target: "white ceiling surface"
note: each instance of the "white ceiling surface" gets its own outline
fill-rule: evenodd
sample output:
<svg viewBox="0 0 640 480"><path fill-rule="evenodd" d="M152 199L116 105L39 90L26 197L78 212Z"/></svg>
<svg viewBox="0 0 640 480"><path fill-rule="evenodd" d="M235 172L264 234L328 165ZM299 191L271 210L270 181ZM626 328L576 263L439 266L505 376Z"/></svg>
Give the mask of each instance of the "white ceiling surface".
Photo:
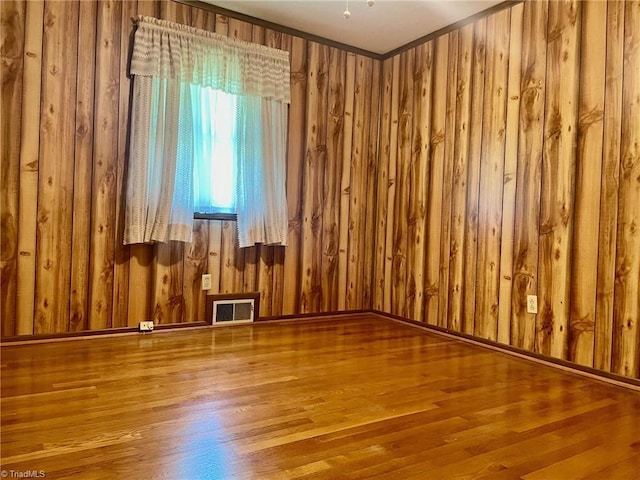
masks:
<svg viewBox="0 0 640 480"><path fill-rule="evenodd" d="M348 4L351 15L349 19L342 17L348 0L291 0L287 1L269 0L250 1L238 0L219 1L215 0L205 0L206 2L229 10L308 33L375 53L384 54L424 36L457 22L502 2L502 0L376 0L372 7L368 6L366 0L349 0Z"/></svg>

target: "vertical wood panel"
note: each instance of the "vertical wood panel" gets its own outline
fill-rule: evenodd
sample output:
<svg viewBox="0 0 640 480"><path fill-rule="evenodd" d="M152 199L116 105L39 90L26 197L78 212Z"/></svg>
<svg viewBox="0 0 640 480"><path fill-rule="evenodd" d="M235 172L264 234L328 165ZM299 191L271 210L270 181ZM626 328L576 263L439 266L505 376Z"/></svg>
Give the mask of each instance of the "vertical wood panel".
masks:
<svg viewBox="0 0 640 480"><path fill-rule="evenodd" d="M69 331L82 331L88 327L88 307L90 252L91 210L86 206L91 205L92 187L94 128L94 93L96 58L96 32L97 2L81 2L79 12L77 93L75 111L75 130L76 136L75 147L72 248L70 312Z"/></svg>
<svg viewBox="0 0 640 480"><path fill-rule="evenodd" d="M2 335L14 335L16 331L17 271L20 162L21 123L16 120L22 117L23 56L25 45L25 3L11 1L0 4L0 59L2 63L0 99L3 117L0 133L1 162L0 167L0 179L2 183L0 188L0 314L3 318ZM16 119L10 122L8 118Z"/></svg>
<svg viewBox="0 0 640 480"><path fill-rule="evenodd" d="M207 255L209 244L208 226L206 221L202 220L194 220L192 239L191 243L184 243L184 278L183 282L184 314L181 321L185 322L204 321L205 301L205 295L202 289L202 275L207 273Z"/></svg>
<svg viewBox="0 0 640 480"><path fill-rule="evenodd" d="M364 268L361 255L364 251L365 220L366 178L368 139L368 126L370 110L372 59L360 56L356 56L356 71L354 97L353 136L351 156L351 179L349 201L348 259L345 309L349 310L362 309Z"/></svg>
<svg viewBox="0 0 640 480"><path fill-rule="evenodd" d="M306 63L306 41L298 37L284 35L282 42L290 49L291 77L291 102L289 110L287 177L287 198L289 219L287 245L285 253L284 266L283 305L283 314L292 314L299 311L299 293L301 273L300 267L301 261L302 191L302 183L305 155L304 133L306 129L306 90L307 86Z"/></svg>
<svg viewBox="0 0 640 480"><path fill-rule="evenodd" d="M233 246L232 259L234 272L233 277L234 281L230 293L242 293L244 290L244 272L246 268L245 259L245 249L239 247L238 234L238 222L230 222L235 234L233 238ZM230 249L228 253L232 253Z"/></svg>
<svg viewBox="0 0 640 480"><path fill-rule="evenodd" d="M258 274L258 290L261 295L260 303L261 315L269 316L272 315L273 292L274 262L274 247L262 245L259 250L260 252Z"/></svg>
<svg viewBox="0 0 640 480"><path fill-rule="evenodd" d="M411 196L409 204L408 259L408 286L414 297L413 308L407 307L407 317L417 321L423 321L424 317L425 258L426 236L426 223L429 175L430 136L431 130L431 96L433 72L432 64L433 58L433 42L429 42L416 48L413 99L414 107L413 111L412 156L410 176L410 186Z"/></svg>
<svg viewBox="0 0 640 480"><path fill-rule="evenodd" d="M617 242L615 290L614 305L614 328L612 370L616 373L636 377L640 376L640 265L640 66L640 1L630 1L625 4L624 65L620 181Z"/></svg>
<svg viewBox="0 0 640 480"><path fill-rule="evenodd" d="M44 2L40 1L25 2L26 9L22 101L20 160L17 278L16 335L33 335L34 327L34 301L36 257L36 234L38 191L39 133L40 108L42 65Z"/></svg>
<svg viewBox="0 0 640 480"><path fill-rule="evenodd" d="M238 293L235 291L236 285L236 257L238 250L238 237L237 233L236 222L224 220L221 224L221 237L220 260L221 267L220 278L220 293Z"/></svg>
<svg viewBox="0 0 640 480"><path fill-rule="evenodd" d="M77 52L78 4L69 2L47 2L45 6L44 23L41 133L40 138L38 200L38 224L36 270L36 313L34 333L50 333L67 331L69 315L69 308L72 226L73 186L75 130L75 109Z"/></svg>
<svg viewBox="0 0 640 480"><path fill-rule="evenodd" d="M129 275L132 280L128 297L128 326L137 326L139 322L153 320L154 304L155 293L153 281L154 264L154 247L146 244L135 244L131 248L129 267L130 270Z"/></svg>
<svg viewBox="0 0 640 480"><path fill-rule="evenodd" d="M457 75L455 118L454 130L456 132L453 149L451 217L450 226L450 247L448 289L448 327L455 331L461 331L462 318L464 270L464 260L465 230L467 199L468 158L471 104L473 37L474 32L473 25L468 25L460 30L459 36Z"/></svg>
<svg viewBox="0 0 640 480"><path fill-rule="evenodd" d="M116 192L119 98L120 32L121 2L105 2L98 3L96 43L96 69L95 104L92 185L93 198L91 216L89 325L92 330L113 327L113 299L116 223Z"/></svg>
<svg viewBox="0 0 640 480"><path fill-rule="evenodd" d="M388 155L389 161L387 199L387 214L384 276L385 282L383 303L385 311L392 312L392 283L393 249L394 249L393 238L395 215L394 207L397 187L397 155L398 133L398 107L400 99L400 89L399 85L400 77L400 60L398 55L391 61L393 78L391 88L390 123L390 134L389 143L384 145L384 154Z"/></svg>
<svg viewBox="0 0 640 480"><path fill-rule="evenodd" d="M255 292L258 287L258 263L259 255L262 250L262 246L254 246L248 247L242 249L244 253L244 266L242 292Z"/></svg>
<svg viewBox="0 0 640 480"><path fill-rule="evenodd" d="M345 77L346 54L332 47L329 56L329 83L327 129L327 162L324 181L325 200L323 228L323 239L322 290L323 290L322 307L323 311L335 311L338 307L339 274L338 269L338 262L340 233L340 220L341 180L344 137Z"/></svg>
<svg viewBox="0 0 640 480"><path fill-rule="evenodd" d="M616 256L616 242L618 215L618 187L619 183L621 128L622 124L623 74L624 20L624 2L607 2L606 51L604 115L603 158L599 214L598 255L594 359L594 367L606 371L611 371L613 324L613 314Z"/></svg>
<svg viewBox="0 0 640 480"><path fill-rule="evenodd" d="M328 72L329 48L311 41L309 45L308 57L306 139L306 155L303 184L302 263L302 279L300 303L300 312L319 312L322 304L322 240L321 236L324 204L324 173L326 162L326 103L328 88Z"/></svg>
<svg viewBox="0 0 640 480"><path fill-rule="evenodd" d="M579 46L579 2L569 1L565 2L551 2L549 6L547 64L546 111L545 126L545 141L542 174L542 197L540 219L539 294L539 321L537 327L537 349L544 354L563 359L567 358L567 329L569 314L569 282L571 263L571 243L574 208L574 185L576 144Z"/></svg>
<svg viewBox="0 0 640 480"><path fill-rule="evenodd" d="M577 363L588 366L593 366L595 312L598 254L598 242L594 240L598 237L603 150L603 126L606 36L606 3L602 2L587 1L582 4L581 60L578 123L578 145L576 161L575 194L575 210L573 240L573 257L571 274L570 303L570 315L568 337L568 359Z"/></svg>
<svg viewBox="0 0 640 480"><path fill-rule="evenodd" d="M411 290L407 289L407 266L409 198L411 194L410 187L410 170L413 114L413 77L415 58L415 50L410 50L400 55L400 76L398 114L398 138L396 160L396 195L394 201L393 254L392 267L392 298L391 313L406 317L408 311L413 310L415 299L415 286ZM415 284L415 277L408 281Z"/></svg>
<svg viewBox="0 0 640 480"><path fill-rule="evenodd" d="M390 185L389 174L389 150L391 123L391 110L393 70L393 60L386 60L382 63L381 82L382 86L381 95L380 128L378 136L378 154L376 200L376 225L374 229L376 233L375 254L375 267L373 291L373 308L381 311L385 310L384 297L386 279L385 275L387 218L387 198Z"/></svg>
<svg viewBox="0 0 640 480"><path fill-rule="evenodd" d="M518 137L518 162L516 183L513 282L511 333L511 345L532 351L535 347L535 326L536 316L527 313L525 296L537 294L539 235L539 220L545 107L546 43L548 8L548 2L524 2L523 46L522 55L521 101Z"/></svg>
<svg viewBox="0 0 640 480"><path fill-rule="evenodd" d="M183 257L182 244L178 242L160 243L154 247L154 287L155 291L153 313L153 321L157 324L172 324L181 322L184 308L183 287Z"/></svg>
<svg viewBox="0 0 640 480"><path fill-rule="evenodd" d="M447 72L447 83L444 149L444 162L441 223L440 259L438 314L438 325L444 328L448 326L449 321L448 310L448 294L451 224L451 211L452 205L456 134L455 129L457 94L458 45L459 31L455 30L449 34L449 52Z"/></svg>
<svg viewBox="0 0 640 480"><path fill-rule="evenodd" d="M440 287L438 303L438 323L440 327L446 328L449 322L449 264L447 260L451 253L451 204L453 196L453 182L455 155L455 145L457 134L455 129L456 115L456 106L458 98L458 43L459 31L455 30L449 34L449 62L447 68L447 89L446 93L447 103L447 114L445 118L444 157L444 170L442 182L442 212L441 216L442 228L440 242Z"/></svg>
<svg viewBox="0 0 640 480"><path fill-rule="evenodd" d="M128 79L128 68L130 40L133 33L128 29L132 18L136 17L137 1L129 1L122 4L119 41L116 45L120 50L119 81L118 136L118 144L116 168L116 179L115 184L116 198L115 251L113 302L113 326L124 327L129 324L128 299L129 294L131 247L123 244L124 232L125 227L126 185L128 143L130 100L132 86Z"/></svg>
<svg viewBox="0 0 640 480"><path fill-rule="evenodd" d="M285 246L275 246L274 249L273 282L272 289L272 316L279 316L283 315L283 295L284 285L286 281L284 275Z"/></svg>
<svg viewBox="0 0 640 480"><path fill-rule="evenodd" d="M469 148L469 159L467 185L467 201L465 226L464 261L464 278L463 289L464 295L461 325L463 333L473 334L475 326L475 311L476 289L478 221L480 169L480 163L482 148L483 102L484 94L486 53L486 18L480 20L475 24L472 79L473 83L471 101Z"/></svg>
<svg viewBox="0 0 640 480"><path fill-rule="evenodd" d="M502 207L507 96L508 76L508 61L510 25L510 11L506 10L490 16L487 20L486 74L480 180L480 188L477 272L476 314L475 335L492 340L497 340L501 236L502 230Z"/></svg>
<svg viewBox="0 0 640 480"><path fill-rule="evenodd" d="M362 148L366 148L366 157L363 175L366 179L365 186L365 199L363 200L365 215L363 230L364 241L360 255L366 257L367 261L363 263L363 278L361 287L362 295L362 309L371 309L373 305L374 264L373 253L375 249L375 210L376 200L375 193L376 189L378 153L377 154L380 108L379 94L381 86L381 63L376 60L371 60L371 79L367 91L368 104L366 111L366 118L368 125L363 125L367 130L367 144Z"/></svg>
<svg viewBox="0 0 640 480"><path fill-rule="evenodd" d="M216 294L220 292L221 278L221 274L222 270L221 265L222 228L222 222L218 220L208 221L208 238L209 244L208 248L207 269L207 273L211 274L212 276L211 288L206 292L209 294Z"/></svg>
<svg viewBox="0 0 640 480"><path fill-rule="evenodd" d="M440 248L442 229L441 217L442 213L444 164L445 144L446 96L441 93L447 90L447 80L448 74L447 67L449 48L449 34L436 38L434 48L434 75L432 99L431 131L429 169L431 173L429 180L427 243L426 261L427 265L425 281L425 322L434 325L438 324L440 277Z"/></svg>
<svg viewBox="0 0 640 480"><path fill-rule="evenodd" d="M517 172L518 126L520 103L522 39L523 11L523 3L511 8L511 17L509 51L509 59L506 121L505 130L505 156L503 178L503 191L500 263L498 328L497 339L500 343L509 344L511 329L511 310L513 287L513 269L515 204Z"/></svg>

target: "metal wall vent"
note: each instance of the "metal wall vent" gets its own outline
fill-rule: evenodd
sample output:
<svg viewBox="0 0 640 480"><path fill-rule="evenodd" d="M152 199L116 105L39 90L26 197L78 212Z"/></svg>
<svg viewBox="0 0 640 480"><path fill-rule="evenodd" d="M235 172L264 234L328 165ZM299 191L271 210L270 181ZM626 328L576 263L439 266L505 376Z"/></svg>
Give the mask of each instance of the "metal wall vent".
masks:
<svg viewBox="0 0 640 480"><path fill-rule="evenodd" d="M213 302L213 316L212 323L231 322L253 322L254 303L253 298L249 300L222 300Z"/></svg>
<svg viewBox="0 0 640 480"><path fill-rule="evenodd" d="M249 323L255 321L258 317L259 307L259 293L230 294L208 295L206 303L206 319L207 323L218 325L224 324L241 323Z"/></svg>

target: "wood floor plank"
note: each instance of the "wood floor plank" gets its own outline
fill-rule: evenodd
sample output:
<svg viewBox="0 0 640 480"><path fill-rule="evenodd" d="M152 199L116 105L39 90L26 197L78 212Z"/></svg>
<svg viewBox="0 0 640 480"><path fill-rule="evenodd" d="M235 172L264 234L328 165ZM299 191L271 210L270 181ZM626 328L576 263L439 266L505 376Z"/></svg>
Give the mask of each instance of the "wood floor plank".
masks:
<svg viewBox="0 0 640 480"><path fill-rule="evenodd" d="M457 478L515 479L626 478L640 470L640 392L584 378L365 313L352 316L161 332L2 347L0 413L2 470L44 471L48 478L106 479L121 478L243 479L438 479Z"/></svg>

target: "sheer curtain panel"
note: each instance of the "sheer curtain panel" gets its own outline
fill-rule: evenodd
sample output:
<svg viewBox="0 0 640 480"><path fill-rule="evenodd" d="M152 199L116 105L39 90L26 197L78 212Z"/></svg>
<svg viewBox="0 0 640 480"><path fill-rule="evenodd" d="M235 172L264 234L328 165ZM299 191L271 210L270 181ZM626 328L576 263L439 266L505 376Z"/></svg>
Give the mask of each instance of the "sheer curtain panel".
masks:
<svg viewBox="0 0 640 480"><path fill-rule="evenodd" d="M288 104L290 100L290 69L288 52L246 42L191 27L149 17L138 17L130 72L133 77L133 97L124 243L165 242L174 240L187 242L191 240L194 206L194 190L200 196L201 174L216 175L215 161L210 168L195 163L216 155L214 146L205 144L212 135L201 128L202 92L210 89L236 96L235 136L234 155L235 201L241 247L262 243L285 245L287 235L286 186L286 132ZM194 171L199 172L195 182Z"/></svg>

